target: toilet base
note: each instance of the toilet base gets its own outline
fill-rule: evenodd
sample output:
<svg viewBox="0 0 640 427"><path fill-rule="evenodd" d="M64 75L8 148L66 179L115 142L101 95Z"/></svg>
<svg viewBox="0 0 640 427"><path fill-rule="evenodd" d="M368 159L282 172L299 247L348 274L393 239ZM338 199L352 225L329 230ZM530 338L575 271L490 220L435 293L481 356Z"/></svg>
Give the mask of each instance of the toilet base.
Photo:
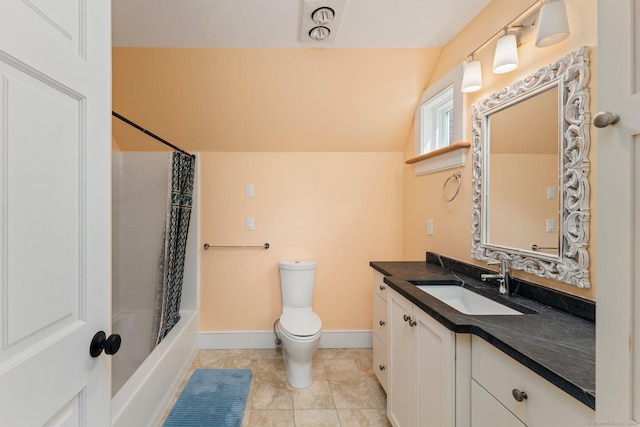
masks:
<svg viewBox="0 0 640 427"><path fill-rule="evenodd" d="M312 361L303 362L297 361L288 354L286 348L283 349L283 355L286 375L289 383L292 387L302 389L310 387L313 383L312 372Z"/></svg>
<svg viewBox="0 0 640 427"><path fill-rule="evenodd" d="M311 386L313 382L312 373L312 358L319 344L320 338L320 334L310 341L297 341L292 339L280 330L280 336L282 340L283 357L287 379L290 385L295 388L307 388Z"/></svg>

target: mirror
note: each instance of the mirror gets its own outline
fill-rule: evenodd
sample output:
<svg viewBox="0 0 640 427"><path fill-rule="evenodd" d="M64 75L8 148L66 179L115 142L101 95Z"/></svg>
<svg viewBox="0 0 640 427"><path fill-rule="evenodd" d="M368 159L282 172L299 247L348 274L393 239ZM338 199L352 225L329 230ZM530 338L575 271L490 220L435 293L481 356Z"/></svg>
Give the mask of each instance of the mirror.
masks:
<svg viewBox="0 0 640 427"><path fill-rule="evenodd" d="M494 262L504 259L510 260L512 268L586 288L590 286L588 269L589 259L587 250L589 227L589 94L586 85L589 79L588 48L584 47L553 64L473 105L473 184L472 257L487 262Z"/></svg>

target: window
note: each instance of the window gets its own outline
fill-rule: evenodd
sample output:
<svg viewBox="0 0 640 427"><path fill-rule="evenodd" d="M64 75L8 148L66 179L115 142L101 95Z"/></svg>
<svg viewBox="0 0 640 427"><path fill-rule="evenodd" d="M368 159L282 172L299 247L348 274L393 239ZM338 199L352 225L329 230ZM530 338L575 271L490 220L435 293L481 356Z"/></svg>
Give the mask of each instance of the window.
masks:
<svg viewBox="0 0 640 427"><path fill-rule="evenodd" d="M415 174L420 175L451 168L463 166L466 161L466 153L471 143L463 142L465 121L464 100L464 94L460 91L463 65L461 63L423 92L415 114L415 158L406 160L406 164L413 164Z"/></svg>
<svg viewBox="0 0 640 427"><path fill-rule="evenodd" d="M415 155L419 156L439 149L461 141L463 136L463 95L460 89L462 74L462 64L460 64L424 91L420 100L415 119L416 126L415 133L416 138L415 145Z"/></svg>
<svg viewBox="0 0 640 427"><path fill-rule="evenodd" d="M453 85L451 85L420 106L420 113L422 124L421 128L422 134L420 140L420 149L418 155L427 153L450 145L454 142L453 137L454 112L453 99Z"/></svg>

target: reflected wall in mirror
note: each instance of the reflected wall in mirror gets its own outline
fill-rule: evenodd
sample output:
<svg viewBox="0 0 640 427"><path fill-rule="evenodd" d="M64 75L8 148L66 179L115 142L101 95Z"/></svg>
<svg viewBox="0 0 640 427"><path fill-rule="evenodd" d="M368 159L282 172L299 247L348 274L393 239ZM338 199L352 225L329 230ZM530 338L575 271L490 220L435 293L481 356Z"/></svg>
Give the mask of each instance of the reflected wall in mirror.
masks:
<svg viewBox="0 0 640 427"><path fill-rule="evenodd" d="M508 258L512 268L585 288L590 286L588 266L589 184L589 94L586 86L589 78L588 48L584 47L553 64L473 105L473 183L472 258L490 262Z"/></svg>
<svg viewBox="0 0 640 427"><path fill-rule="evenodd" d="M487 199L487 215L486 242L493 245L528 250L533 248L558 256L559 252L558 227L560 212L558 193L560 164L559 157L560 124L559 119L559 86L555 84L547 89L487 115L487 126L488 164L484 176L487 192L491 197Z"/></svg>

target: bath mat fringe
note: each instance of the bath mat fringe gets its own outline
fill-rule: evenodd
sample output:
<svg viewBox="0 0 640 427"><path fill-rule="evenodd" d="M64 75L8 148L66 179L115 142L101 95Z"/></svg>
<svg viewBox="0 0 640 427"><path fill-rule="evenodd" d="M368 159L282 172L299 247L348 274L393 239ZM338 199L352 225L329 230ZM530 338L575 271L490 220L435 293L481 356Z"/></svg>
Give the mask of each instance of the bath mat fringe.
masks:
<svg viewBox="0 0 640 427"><path fill-rule="evenodd" d="M162 427L194 427L198 426L219 427L240 427L242 422L251 380L251 371L247 369L196 369L185 386L164 423Z"/></svg>

